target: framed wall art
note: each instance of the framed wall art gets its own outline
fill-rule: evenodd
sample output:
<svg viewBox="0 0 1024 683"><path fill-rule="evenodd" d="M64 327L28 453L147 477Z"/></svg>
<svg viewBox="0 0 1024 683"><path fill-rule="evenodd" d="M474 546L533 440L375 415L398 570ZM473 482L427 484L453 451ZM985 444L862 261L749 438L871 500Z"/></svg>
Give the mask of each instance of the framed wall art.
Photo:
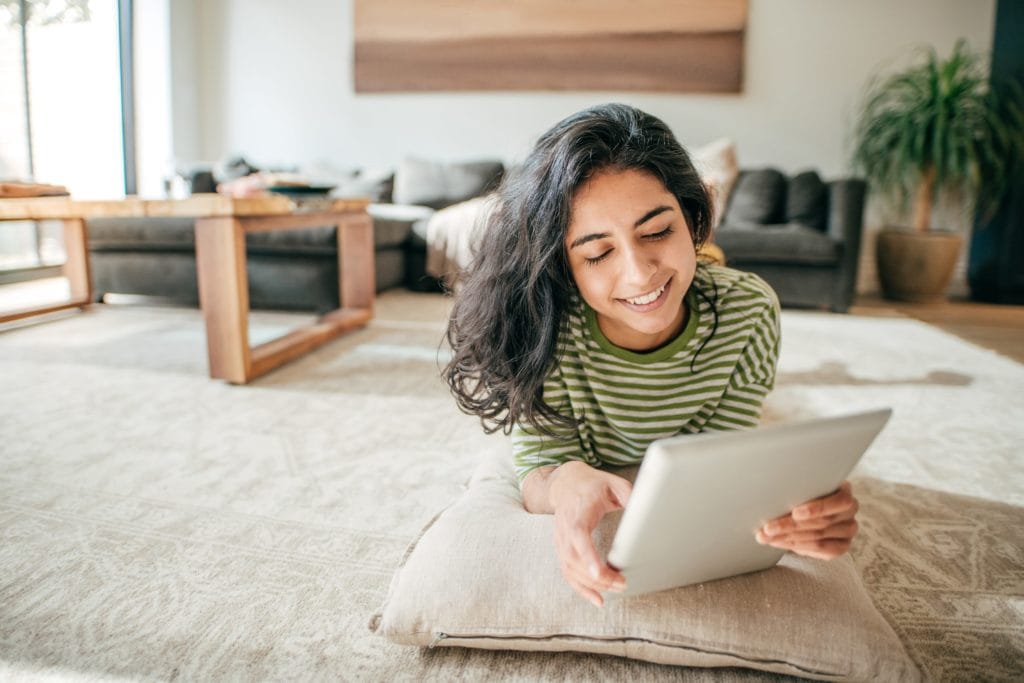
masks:
<svg viewBox="0 0 1024 683"><path fill-rule="evenodd" d="M748 9L747 0L445 0L437 3L420 0L355 0L354 80L356 92L614 90L621 91L735 93L741 91L744 39Z"/></svg>

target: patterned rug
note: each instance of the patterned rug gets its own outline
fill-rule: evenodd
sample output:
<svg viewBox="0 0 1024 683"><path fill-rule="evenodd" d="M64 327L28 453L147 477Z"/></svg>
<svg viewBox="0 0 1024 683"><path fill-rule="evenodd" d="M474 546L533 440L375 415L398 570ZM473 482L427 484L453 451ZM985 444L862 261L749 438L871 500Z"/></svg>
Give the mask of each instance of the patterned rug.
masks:
<svg viewBox="0 0 1024 683"><path fill-rule="evenodd" d="M735 670L688 670L583 654L500 653L396 647L369 632L366 622L380 604L401 553L425 523L457 496L481 454L508 447L504 436L483 436L476 420L458 412L438 376L446 298L392 291L380 297L377 318L365 329L338 340L247 386L236 387L207 379L202 315L191 309L97 306L85 313L0 332L0 678L19 680L478 680L771 680L777 677ZM890 404L896 414L856 472L863 530L852 553L874 600L920 666L936 680L1020 680L1024 670L1024 366L914 321L789 312L783 314L783 348L778 385L766 407L766 422L778 422ZM257 312L251 334L259 341L283 332L304 316Z"/></svg>

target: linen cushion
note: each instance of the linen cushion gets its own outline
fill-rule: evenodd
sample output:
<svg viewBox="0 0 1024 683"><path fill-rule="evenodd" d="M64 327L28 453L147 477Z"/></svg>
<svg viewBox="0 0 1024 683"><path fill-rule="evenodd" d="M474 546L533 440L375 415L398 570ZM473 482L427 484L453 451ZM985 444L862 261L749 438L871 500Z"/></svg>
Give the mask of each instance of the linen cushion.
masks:
<svg viewBox="0 0 1024 683"><path fill-rule="evenodd" d="M409 549L393 579L384 606L371 620L369 628L397 643L422 646L452 646L504 650L577 651L608 654L666 664L702 667L743 667L824 680L919 680L919 674L890 627L874 608L849 558L824 563L787 554L778 566L764 572L609 602L600 610L570 590L559 571L552 540L552 515L532 515L523 509L509 454L482 462L463 497L433 520ZM608 517L595 534L599 547L607 549L615 521Z"/></svg>
<svg viewBox="0 0 1024 683"><path fill-rule="evenodd" d="M739 169L735 146L732 140L724 137L699 148L693 150L691 154L692 160L701 178L711 193L714 212L712 227L716 227L721 221L731 193L739 175Z"/></svg>

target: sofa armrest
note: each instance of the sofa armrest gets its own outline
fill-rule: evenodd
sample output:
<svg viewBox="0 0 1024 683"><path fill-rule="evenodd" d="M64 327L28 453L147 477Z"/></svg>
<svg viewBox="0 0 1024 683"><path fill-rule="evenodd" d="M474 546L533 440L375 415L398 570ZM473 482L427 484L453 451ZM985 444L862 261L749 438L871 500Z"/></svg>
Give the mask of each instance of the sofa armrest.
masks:
<svg viewBox="0 0 1024 683"><path fill-rule="evenodd" d="M863 227L863 219L867 187L864 180L853 178L832 181L828 183L829 195L829 209L827 229L828 235L842 244L841 263L833 294L833 310L844 313L852 302L855 288Z"/></svg>
<svg viewBox="0 0 1024 683"><path fill-rule="evenodd" d="M829 209L827 231L831 237L846 244L852 241L859 243L863 225L863 216L866 193L866 182L860 179L849 178L831 181L827 183L829 192Z"/></svg>

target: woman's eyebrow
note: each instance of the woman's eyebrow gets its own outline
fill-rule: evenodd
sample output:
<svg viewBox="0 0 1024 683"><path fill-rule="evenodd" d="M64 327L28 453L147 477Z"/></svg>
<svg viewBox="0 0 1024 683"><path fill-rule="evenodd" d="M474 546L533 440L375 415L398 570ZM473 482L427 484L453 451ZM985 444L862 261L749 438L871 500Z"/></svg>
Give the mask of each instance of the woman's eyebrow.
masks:
<svg viewBox="0 0 1024 683"><path fill-rule="evenodd" d="M634 227L640 227L640 226L656 216L666 211L671 211L673 208L667 205L662 205L650 210L634 223Z"/></svg>
<svg viewBox="0 0 1024 683"><path fill-rule="evenodd" d="M653 218L667 211L673 211L672 207L667 205L663 205L651 209L635 222L634 228L637 228ZM569 249L572 249L594 240L609 237L609 233L605 232L603 233L589 233L578 238L569 245Z"/></svg>

